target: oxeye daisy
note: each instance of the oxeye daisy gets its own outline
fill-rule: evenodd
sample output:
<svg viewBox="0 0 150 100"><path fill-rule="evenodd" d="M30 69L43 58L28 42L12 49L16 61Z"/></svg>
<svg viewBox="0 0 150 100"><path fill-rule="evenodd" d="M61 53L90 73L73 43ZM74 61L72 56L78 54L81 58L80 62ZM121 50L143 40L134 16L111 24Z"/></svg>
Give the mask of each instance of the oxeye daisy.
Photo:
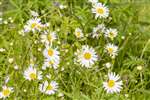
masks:
<svg viewBox="0 0 150 100"><path fill-rule="evenodd" d="M104 33L105 31L105 25L103 24L99 24L98 26L94 27L92 33L91 34L93 38L99 38L100 37L100 33Z"/></svg>
<svg viewBox="0 0 150 100"><path fill-rule="evenodd" d="M32 67L33 66L29 66L29 68L27 68L24 72L24 78L30 81L33 80L41 80L42 78L42 74L41 76L42 72L41 71L37 71L37 69Z"/></svg>
<svg viewBox="0 0 150 100"><path fill-rule="evenodd" d="M13 88L11 87L4 86L3 85L2 90L0 93L0 98L4 98L4 99L10 96L10 95L13 91Z"/></svg>
<svg viewBox="0 0 150 100"><path fill-rule="evenodd" d="M86 45L82 46L81 50L76 50L78 51L74 54L77 56L77 60L75 61L79 62L82 66L84 66L88 68L93 67L91 66L95 64L94 63L98 60L98 56L96 54L95 50L91 47L87 46L89 45Z"/></svg>
<svg viewBox="0 0 150 100"><path fill-rule="evenodd" d="M57 69L59 65L59 61L60 63L59 59L55 60L56 59L45 59L44 65L42 67L43 71L44 70L48 67L50 67L51 69L51 67L55 69Z"/></svg>
<svg viewBox="0 0 150 100"><path fill-rule="evenodd" d="M84 36L82 30L80 28L76 28L74 33L77 38L82 38Z"/></svg>
<svg viewBox="0 0 150 100"><path fill-rule="evenodd" d="M29 19L27 22L27 23L24 27L25 32L30 32L31 30L34 34L35 31L40 31L41 30L43 25L41 23L41 19L37 18L32 18L34 19Z"/></svg>
<svg viewBox="0 0 150 100"><path fill-rule="evenodd" d="M114 39L117 35L118 34L117 29L115 29L109 28L111 29L107 29L105 33L105 36L111 39L111 40L115 40Z"/></svg>
<svg viewBox="0 0 150 100"><path fill-rule="evenodd" d="M117 93L121 91L123 83L122 82L120 79L120 76L115 74L116 73L110 72L112 73L108 73L108 80L105 82L103 82L103 86L104 88L107 92L108 93Z"/></svg>
<svg viewBox="0 0 150 100"><path fill-rule="evenodd" d="M43 82L43 83L39 85L39 89L41 92L46 94L49 95L55 94L55 93L58 89L58 83L54 81L51 81L50 83L47 81Z"/></svg>
<svg viewBox="0 0 150 100"><path fill-rule="evenodd" d="M54 32L43 32L45 33L41 35L41 42L48 44L52 42L57 39L56 33Z"/></svg>
<svg viewBox="0 0 150 100"><path fill-rule="evenodd" d="M46 47L43 52L44 57L50 59L57 61L59 60L59 51L57 51L57 48L54 48L54 49L49 46L46 46Z"/></svg>
<svg viewBox="0 0 150 100"><path fill-rule="evenodd" d="M101 18L107 18L109 15L109 10L104 4L100 3L95 3L97 4L93 5L92 12L93 13L97 14L95 16L96 20L98 17Z"/></svg>
<svg viewBox="0 0 150 100"><path fill-rule="evenodd" d="M113 44L110 44L110 43L106 45L105 50L112 58L116 58L114 57L118 55L118 46L117 46Z"/></svg>

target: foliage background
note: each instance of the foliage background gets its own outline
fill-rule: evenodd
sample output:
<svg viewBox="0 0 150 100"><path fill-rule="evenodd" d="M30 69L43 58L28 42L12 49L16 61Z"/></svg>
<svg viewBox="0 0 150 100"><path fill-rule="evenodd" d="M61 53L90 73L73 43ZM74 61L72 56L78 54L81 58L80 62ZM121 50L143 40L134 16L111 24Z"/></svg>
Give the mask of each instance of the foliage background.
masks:
<svg viewBox="0 0 150 100"><path fill-rule="evenodd" d="M28 34L24 37L20 36L18 32L23 26L26 21L31 18L30 11L33 10L40 12L40 15L42 15L42 21L51 23L50 30L54 30L61 29L58 33L61 44L59 45L62 53L61 57L64 58L61 64L65 69L62 73L60 68L56 74L52 69L47 71L53 74L53 79L57 79L60 84L60 92L64 93L64 99L66 100L136 100L150 100L150 80L149 82L150 74L150 12L150 0L99 0L104 3L105 3L109 6L110 12L110 17L106 20L94 20L94 16L91 12L91 5L85 0L1 0L2 4L0 9L3 13L2 17L6 19L11 16L14 20L14 23L6 25L0 25L0 47L6 48L7 52L4 53L0 53L0 83L2 87L5 79L5 76L9 75L11 81L9 82L10 86L14 86L15 91L9 99L12 100L16 97L16 100L59 100L63 99L56 96L46 96L41 94L38 90L38 82L31 83L23 79L22 74L25 68L29 65L29 61L32 57L31 55L35 56L39 60L35 61L38 66L42 66L43 58L42 53L37 51L39 47L43 48L44 46L40 44L38 45L34 44L34 40L39 40L39 34L36 35ZM85 69L78 66L73 65L73 52L85 42L81 41L77 41L73 34L75 28L79 26L82 28L84 33L88 34L92 29L95 26L101 22L105 22L107 27L112 27L117 28L119 32L119 36L125 36L125 40L121 40L120 38L114 42L121 47L118 57L115 59L114 64L113 70L121 75L124 82L124 88L121 94L109 95L104 92L102 88L102 80L104 80L104 76L107 71L100 62L99 69L91 68L93 69ZM89 38L86 41L86 43L99 48L103 45L104 40L102 39L103 42L98 42ZM60 10L56 4L54 7L54 2L59 2L63 4L68 6L68 8L64 10ZM15 63L11 64L8 63L8 59L12 56L15 60ZM15 64L19 65L19 70L15 71L13 67ZM138 71L136 66L143 65L142 71ZM63 53L67 49L70 51L67 53ZM103 48L99 52L97 48L97 50L101 55ZM27 88L27 93L22 91ZM13 46L9 46L11 42L13 42ZM128 93L129 97L124 96ZM71 48L73 44L76 47ZM43 10L44 14L41 14ZM70 62L67 64L64 62Z"/></svg>

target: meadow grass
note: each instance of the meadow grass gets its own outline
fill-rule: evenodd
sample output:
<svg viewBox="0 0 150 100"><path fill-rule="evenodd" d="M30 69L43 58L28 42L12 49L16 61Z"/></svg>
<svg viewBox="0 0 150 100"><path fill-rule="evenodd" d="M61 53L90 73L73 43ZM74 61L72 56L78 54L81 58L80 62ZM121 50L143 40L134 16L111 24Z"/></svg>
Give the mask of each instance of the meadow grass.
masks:
<svg viewBox="0 0 150 100"><path fill-rule="evenodd" d="M13 87L13 91L7 99L10 100L150 100L150 80L149 82L150 74L150 17L150 0L98 0L101 2L106 4L110 10L110 14L108 18L104 19L95 19L94 15L91 11L92 5L86 0L1 0L0 10L2 14L1 15L2 20L0 26L0 48L6 49L0 52L0 91L2 91L2 86L6 85L12 87ZM41 37L40 39L41 32L30 32L23 34L19 34L19 31L22 30L27 21L32 18L31 11L35 11L39 13L39 17L40 17L43 23L48 23L50 24L47 29L51 31L56 31L58 38L57 40L53 42L53 47L57 47L60 53L60 63L58 69L49 68L43 71L42 68L44 61L43 51L45 47L45 45L41 43ZM87 35L94 29L92 28L96 26L101 23L104 23L106 27L110 27L118 29L118 36L113 41L114 44L118 45L119 49L118 55L113 60L104 52L105 46L108 40L103 36L98 39L94 39ZM93 47L99 56L98 60L95 65L91 68L82 67L80 64L74 64L74 59L76 58L75 53L77 49L81 49L82 45L89 45ZM103 87L103 82L107 80L107 72L115 72L120 75L121 79L123 82L123 87L120 93L116 93L110 94L105 91ZM40 92L39 85L45 80L49 81L54 80L58 83L58 89L56 93L52 95L47 95ZM42 80L29 81L24 78L24 72L30 64L33 64L37 69L42 71ZM77 27L81 28L85 36L80 40L75 37L74 31ZM107 68L103 65L108 62L112 64L111 68ZM58 6L61 4L66 6L66 8L62 9ZM48 76L49 74L50 78Z"/></svg>

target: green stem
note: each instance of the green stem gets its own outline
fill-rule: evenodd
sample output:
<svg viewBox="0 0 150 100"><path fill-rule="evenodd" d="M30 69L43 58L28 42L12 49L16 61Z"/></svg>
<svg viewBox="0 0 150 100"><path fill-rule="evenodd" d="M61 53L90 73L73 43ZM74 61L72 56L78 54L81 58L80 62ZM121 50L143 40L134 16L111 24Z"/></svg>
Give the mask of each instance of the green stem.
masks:
<svg viewBox="0 0 150 100"><path fill-rule="evenodd" d="M140 58L142 59L145 51L146 51L147 48L150 42L150 39L149 39L142 51Z"/></svg>

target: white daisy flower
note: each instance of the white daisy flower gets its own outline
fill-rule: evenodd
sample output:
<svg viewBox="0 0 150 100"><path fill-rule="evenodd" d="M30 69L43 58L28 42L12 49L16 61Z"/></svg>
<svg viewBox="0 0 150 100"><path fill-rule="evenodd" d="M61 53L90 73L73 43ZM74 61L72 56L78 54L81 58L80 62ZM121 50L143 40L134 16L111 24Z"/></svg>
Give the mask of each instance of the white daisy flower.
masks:
<svg viewBox="0 0 150 100"><path fill-rule="evenodd" d="M107 82L103 82L103 86L104 88L107 92L108 93L117 93L121 91L123 83L122 82L120 79L120 76L115 74L116 73L111 73L113 72L109 73L108 74L108 81ZM119 82L119 80L120 80L120 81Z"/></svg>
<svg viewBox="0 0 150 100"><path fill-rule="evenodd" d="M113 58L116 58L114 57L118 55L118 46L117 46L113 44L110 44L110 43L106 45L105 49L108 54Z"/></svg>
<svg viewBox="0 0 150 100"><path fill-rule="evenodd" d="M82 38L84 36L82 30L80 28L76 28L75 31L75 33L74 33L77 38Z"/></svg>
<svg viewBox="0 0 150 100"><path fill-rule="evenodd" d="M56 33L54 32L43 32L45 33L41 35L41 42L44 43L49 44L55 40L57 39Z"/></svg>
<svg viewBox="0 0 150 100"><path fill-rule="evenodd" d="M58 50L57 52L57 48L54 48L54 49L49 46L46 46L46 47L43 52L44 57L50 59L51 59L55 61L59 61L60 58L59 55L60 54Z"/></svg>
<svg viewBox="0 0 150 100"><path fill-rule="evenodd" d="M99 25L93 28L93 32L91 34L93 38L99 38L100 37L100 33L104 33L105 31L105 25L103 24L99 24Z"/></svg>
<svg viewBox="0 0 150 100"><path fill-rule="evenodd" d="M0 93L0 98L4 98L4 99L10 96L10 95L13 91L13 88L11 87L4 86L3 85L2 90Z"/></svg>
<svg viewBox="0 0 150 100"><path fill-rule="evenodd" d="M49 95L55 94L55 93L58 89L58 83L54 81L51 81L50 83L47 81L43 82L43 83L39 85L39 89L41 92L46 94Z"/></svg>
<svg viewBox="0 0 150 100"><path fill-rule="evenodd" d="M95 16L96 20L98 17L101 18L107 18L109 15L109 10L104 4L100 3L95 3L97 4L93 5L92 12L93 13L97 14Z"/></svg>
<svg viewBox="0 0 150 100"><path fill-rule="evenodd" d="M98 56L96 54L95 50L91 47L87 46L89 45L85 45L83 46L82 46L81 50L77 50L76 54L77 58L76 62L77 61L78 62L83 66L87 67L88 68L93 67L91 66L95 64L94 63L98 60Z"/></svg>
<svg viewBox="0 0 150 100"><path fill-rule="evenodd" d="M42 20L38 18L32 18L34 19L30 19L26 22L28 23L24 26L24 32L28 32L32 31L34 33L36 31L40 31L43 26L40 21Z"/></svg>
<svg viewBox="0 0 150 100"><path fill-rule="evenodd" d="M105 33L105 36L111 39L111 40L115 40L114 39L118 34L117 29L115 29L109 28L111 29L107 29Z"/></svg>
<svg viewBox="0 0 150 100"><path fill-rule="evenodd" d="M1 48L0 47L0 52L5 52L6 50L7 49Z"/></svg>
<svg viewBox="0 0 150 100"><path fill-rule="evenodd" d="M30 81L33 80L41 80L42 78L42 74L41 76L42 72L41 71L37 71L37 69L32 67L33 66L29 66L29 68L24 71L24 78Z"/></svg>
<svg viewBox="0 0 150 100"><path fill-rule="evenodd" d="M45 59L44 66L43 64L42 68L44 71L47 67L57 69L59 65L60 62L58 58L58 60L52 59Z"/></svg>

